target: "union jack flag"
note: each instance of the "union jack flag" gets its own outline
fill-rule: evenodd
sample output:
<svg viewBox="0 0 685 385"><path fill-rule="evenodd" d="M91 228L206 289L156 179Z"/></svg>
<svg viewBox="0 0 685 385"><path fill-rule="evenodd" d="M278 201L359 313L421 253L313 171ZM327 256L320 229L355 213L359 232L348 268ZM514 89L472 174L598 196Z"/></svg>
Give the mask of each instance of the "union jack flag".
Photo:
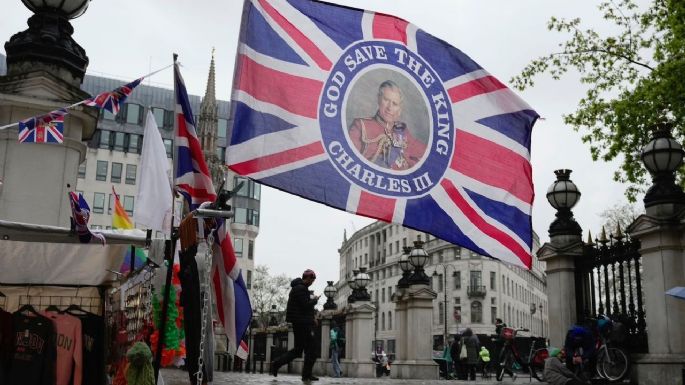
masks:
<svg viewBox="0 0 685 385"><path fill-rule="evenodd" d="M195 122L184 81L180 73L178 64L174 64L174 70L176 101L176 115L177 127L175 143L176 149L176 185L179 191L189 203L190 210L194 210L203 202L216 200L216 196L212 181L195 128Z"/></svg>
<svg viewBox="0 0 685 385"><path fill-rule="evenodd" d="M69 192L68 195L72 212L72 215L70 219L71 225L71 230L76 233L81 243L94 243L97 239L102 245L106 245L106 240L103 234L91 232L88 226L90 215L90 208L82 194L74 192Z"/></svg>
<svg viewBox="0 0 685 385"><path fill-rule="evenodd" d="M307 0L247 0L243 14L232 101L232 128L226 162L233 171L274 187L346 211L417 229L484 255L521 266L531 267L532 232L531 211L534 193L530 160L531 129L538 116L523 100L457 48L394 16Z"/></svg>
<svg viewBox="0 0 685 385"><path fill-rule="evenodd" d="M63 134L64 130L64 117L68 112L64 109L58 109L42 116L34 117L19 122L18 141L24 143L63 143L64 138Z"/></svg>
<svg viewBox="0 0 685 385"><path fill-rule="evenodd" d="M85 100L84 104L86 105L101 108L99 109L104 109L115 115L118 113L121 107L129 95L133 92L134 88L140 84L143 78L138 79L133 81L110 92L104 92L99 94L93 98Z"/></svg>
<svg viewBox="0 0 685 385"><path fill-rule="evenodd" d="M244 348L242 339L249 325L252 315L252 309L248 293L230 238L224 220L218 219L215 237L215 243L213 251L212 281L215 294L218 315L229 340L229 351L235 354L242 354L240 348Z"/></svg>

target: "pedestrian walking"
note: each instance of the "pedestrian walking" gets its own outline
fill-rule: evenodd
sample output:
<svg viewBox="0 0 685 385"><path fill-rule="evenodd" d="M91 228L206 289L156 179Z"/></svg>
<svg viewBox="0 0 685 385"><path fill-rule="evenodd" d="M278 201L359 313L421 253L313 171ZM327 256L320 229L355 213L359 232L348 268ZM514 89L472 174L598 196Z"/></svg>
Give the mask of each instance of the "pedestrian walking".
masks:
<svg viewBox="0 0 685 385"><path fill-rule="evenodd" d="M335 321L331 321L330 339L331 363L333 368L334 376L337 378L341 377L341 370L340 366L339 357L340 351L344 342L344 337L342 331Z"/></svg>
<svg viewBox="0 0 685 385"><path fill-rule="evenodd" d="M466 349L466 361L468 377L469 380L474 381L476 380L476 374L477 368L479 364L480 359L479 354L480 347L480 343L477 336L473 334L472 330L468 328L463 332L464 348L462 349Z"/></svg>
<svg viewBox="0 0 685 385"><path fill-rule="evenodd" d="M312 369L315 362L315 344L313 332L316 324L314 307L318 301L319 296L310 293L308 289L316 279L316 273L312 270L308 269L303 272L302 278L297 278L292 281L286 309L286 321L291 323L293 327L294 339L294 348L278 357L271 363L270 374L277 377L279 368L304 354L304 362L302 372L302 381L314 381L319 379L312 375Z"/></svg>
<svg viewBox="0 0 685 385"><path fill-rule="evenodd" d="M484 346L481 346L479 353L480 358L482 367L482 378L489 378L489 367L491 359L490 358L490 353L488 349Z"/></svg>

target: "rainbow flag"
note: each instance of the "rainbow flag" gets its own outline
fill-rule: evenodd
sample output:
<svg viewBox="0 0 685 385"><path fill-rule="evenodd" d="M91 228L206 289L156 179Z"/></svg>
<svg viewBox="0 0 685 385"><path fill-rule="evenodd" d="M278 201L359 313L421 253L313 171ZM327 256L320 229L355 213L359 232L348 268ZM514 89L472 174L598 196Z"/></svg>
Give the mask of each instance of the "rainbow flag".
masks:
<svg viewBox="0 0 685 385"><path fill-rule="evenodd" d="M143 248L135 247L135 269L139 269L141 267L145 264L147 260L147 256ZM131 271L131 247L127 247L124 259L119 271L121 274Z"/></svg>
<svg viewBox="0 0 685 385"><path fill-rule="evenodd" d="M134 227L132 221L123 207L115 190L112 185L112 190L114 197L114 212L112 216L112 227L115 229L133 229Z"/></svg>

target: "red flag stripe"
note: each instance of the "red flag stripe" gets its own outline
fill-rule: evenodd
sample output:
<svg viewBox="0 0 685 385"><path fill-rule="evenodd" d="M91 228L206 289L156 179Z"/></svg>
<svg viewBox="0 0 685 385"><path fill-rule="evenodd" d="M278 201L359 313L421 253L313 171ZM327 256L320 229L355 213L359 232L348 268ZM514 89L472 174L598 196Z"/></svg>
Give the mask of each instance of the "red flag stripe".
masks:
<svg viewBox="0 0 685 385"><path fill-rule="evenodd" d="M284 17L275 9L271 6L267 0L259 0L259 3L267 14L303 49L320 68L326 71L330 70L333 65L330 59L306 36L288 20Z"/></svg>
<svg viewBox="0 0 685 385"><path fill-rule="evenodd" d="M178 130L177 137L186 138L188 139L188 146L190 150L191 154L203 154L203 151L201 147L200 143L195 134L190 134L187 126L187 122L183 114L177 114ZM208 168L205 162L197 162L197 167L199 167L202 174L206 175L210 175Z"/></svg>
<svg viewBox="0 0 685 385"><path fill-rule="evenodd" d="M229 167L240 175L247 175L288 164L325 153L321 143L318 141L307 145L273 154L243 162L234 164Z"/></svg>
<svg viewBox="0 0 685 385"><path fill-rule="evenodd" d="M220 242L223 259L223 265L226 275L230 276L232 271L236 264L237 260L232 244L232 242L229 235L226 235ZM225 231L225 227L220 227L220 231Z"/></svg>
<svg viewBox="0 0 685 385"><path fill-rule="evenodd" d="M407 45L407 30L408 22L386 14L376 13L374 15L372 27L373 35L374 39L383 39L399 41Z"/></svg>
<svg viewBox="0 0 685 385"><path fill-rule="evenodd" d="M209 192L205 189L194 188L190 184L182 183L175 185L184 191L184 192L188 192L194 200L207 201L212 201L216 198L216 194Z"/></svg>
<svg viewBox="0 0 685 385"><path fill-rule="evenodd" d="M224 312L223 297L221 281L220 274L218 269L214 269L213 276L213 284L215 292L216 306L219 317L222 325L226 325L225 320Z"/></svg>
<svg viewBox="0 0 685 385"><path fill-rule="evenodd" d="M391 223L395 208L396 200L385 198L363 191L361 192L357 209L357 214L363 214L364 216L368 216Z"/></svg>
<svg viewBox="0 0 685 385"><path fill-rule="evenodd" d="M452 102L456 103L472 97L506 88L506 86L493 76L486 76L481 78L470 81L451 88L447 90L448 93Z"/></svg>
<svg viewBox="0 0 685 385"><path fill-rule="evenodd" d="M455 147L455 152L452 159L451 168L469 177L487 184L509 191L524 202L532 204L534 194L532 184L532 170L530 162L523 157L507 148L485 139L461 130L456 130Z"/></svg>
<svg viewBox="0 0 685 385"><path fill-rule="evenodd" d="M526 250L517 242L507 234L484 220L468 203L453 184L447 179L441 180L441 186L445 189L446 193L468 220L472 223L482 232L498 242L511 251L529 268L531 267L532 258L529 252Z"/></svg>
<svg viewBox="0 0 685 385"><path fill-rule="evenodd" d="M255 98L278 106L292 113L301 115L311 118L317 118L319 97L324 84L316 80L287 74L264 66L254 61L245 55L240 55L239 62L241 69L241 75L237 88L248 93ZM268 82L262 81L269 78Z"/></svg>

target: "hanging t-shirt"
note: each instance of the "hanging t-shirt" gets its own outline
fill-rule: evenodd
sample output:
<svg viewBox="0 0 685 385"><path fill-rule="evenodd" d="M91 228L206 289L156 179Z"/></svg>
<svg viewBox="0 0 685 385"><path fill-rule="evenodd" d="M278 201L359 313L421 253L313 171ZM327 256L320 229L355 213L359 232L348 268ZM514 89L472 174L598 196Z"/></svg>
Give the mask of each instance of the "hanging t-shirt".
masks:
<svg viewBox="0 0 685 385"><path fill-rule="evenodd" d="M56 385L82 385L82 342L81 321L77 318L71 315L52 312L43 312L42 314L47 317L53 322L56 332L56 345L57 349L56 370ZM73 377L73 384L71 381Z"/></svg>
<svg viewBox="0 0 685 385"><path fill-rule="evenodd" d="M0 384L5 384L9 373L9 366L14 345L13 340L12 314L1 309L0 310Z"/></svg>
<svg viewBox="0 0 685 385"><path fill-rule="evenodd" d="M55 385L55 364L56 358L55 329L51 320L42 316L34 315L27 316L17 312L13 314L14 344L15 346L11 361L9 379L7 383L11 385Z"/></svg>
<svg viewBox="0 0 685 385"><path fill-rule="evenodd" d="M100 384L104 383L105 377L104 351L105 327L103 317L93 314L72 314L81 320L81 326L83 341L82 340L83 350L83 384Z"/></svg>

